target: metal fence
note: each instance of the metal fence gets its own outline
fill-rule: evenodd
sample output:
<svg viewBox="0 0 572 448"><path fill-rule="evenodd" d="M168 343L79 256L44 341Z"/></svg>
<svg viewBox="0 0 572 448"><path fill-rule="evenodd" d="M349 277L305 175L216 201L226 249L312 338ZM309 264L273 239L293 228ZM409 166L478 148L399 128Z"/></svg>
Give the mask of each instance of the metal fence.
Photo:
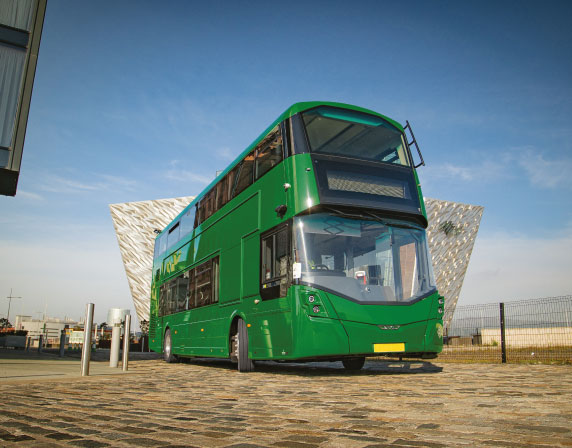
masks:
<svg viewBox="0 0 572 448"><path fill-rule="evenodd" d="M450 322L444 333L444 348L438 359L444 361L502 363L547 363L572 364L572 295L538 299L456 307L453 316L445 316L444 320Z"/></svg>

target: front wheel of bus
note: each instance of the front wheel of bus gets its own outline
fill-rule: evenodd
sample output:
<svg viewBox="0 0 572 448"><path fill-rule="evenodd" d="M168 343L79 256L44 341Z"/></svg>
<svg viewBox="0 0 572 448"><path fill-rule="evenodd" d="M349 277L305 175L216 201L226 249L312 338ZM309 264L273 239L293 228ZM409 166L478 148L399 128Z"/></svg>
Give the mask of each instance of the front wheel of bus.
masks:
<svg viewBox="0 0 572 448"><path fill-rule="evenodd" d="M248 356L248 333L246 324L243 320L239 320L237 325L238 347L238 372L250 372L254 370L254 363Z"/></svg>
<svg viewBox="0 0 572 448"><path fill-rule="evenodd" d="M176 361L176 356L173 354L172 349L172 340L171 336L170 329L167 329L164 336L163 349L163 355L164 361L168 363L172 363Z"/></svg>
<svg viewBox="0 0 572 448"><path fill-rule="evenodd" d="M365 361L365 357L357 357L355 358L351 358L343 359L342 361L343 365L346 370L356 371L361 369L364 365Z"/></svg>

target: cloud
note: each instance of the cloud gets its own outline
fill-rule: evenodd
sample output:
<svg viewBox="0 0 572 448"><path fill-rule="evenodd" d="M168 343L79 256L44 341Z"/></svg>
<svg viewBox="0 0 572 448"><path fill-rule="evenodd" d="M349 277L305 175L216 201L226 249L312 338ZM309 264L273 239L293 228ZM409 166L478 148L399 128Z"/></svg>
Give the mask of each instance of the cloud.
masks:
<svg viewBox="0 0 572 448"><path fill-rule="evenodd" d="M491 183L513 179L517 177L527 179L532 186L543 188L572 188L572 159L563 157L548 159L545 154L532 147L516 147L503 151L499 151L494 158L490 157L482 158L482 152L477 152L479 159L475 163L459 164L450 163L436 164L429 166L419 174L426 183L436 180L453 180L458 182ZM469 154L468 158L475 159L474 154ZM523 171L519 172L518 168Z"/></svg>
<svg viewBox="0 0 572 448"><path fill-rule="evenodd" d="M206 185L213 181L215 177L215 173L211 176L179 168L181 162L177 160L172 160L169 164L168 170L164 172L164 177L169 180L180 182L195 182L201 184Z"/></svg>
<svg viewBox="0 0 572 448"><path fill-rule="evenodd" d="M106 235L92 233L89 238L61 239L56 242L42 241L16 241L4 240L0 241L3 257L0 257L0 283L3 287L2 293L8 293L5 288L13 288L14 294L23 298L12 304L11 318L18 314L32 315L35 319L47 306L47 315L61 318L65 316L79 319L85 315L85 305L90 302L95 303L95 321L100 322L105 321L108 310L113 307L130 308L135 316L134 308L120 254L114 237L109 231ZM6 309L2 309L2 316L6 314Z"/></svg>
<svg viewBox="0 0 572 448"><path fill-rule="evenodd" d="M228 147L221 147L215 151L215 153L219 159L221 159L230 162L234 160L237 156L238 154L233 151Z"/></svg>
<svg viewBox="0 0 572 448"><path fill-rule="evenodd" d="M81 181L56 175L51 175L41 184L39 188L44 191L56 193L77 193L111 191L123 190L134 191L137 185L136 181L121 177L104 174L95 174L93 181Z"/></svg>
<svg viewBox="0 0 572 448"><path fill-rule="evenodd" d="M40 195L36 193L30 192L20 189L17 192L17 196L20 198L28 199L33 200L43 200L44 198Z"/></svg>
<svg viewBox="0 0 572 448"><path fill-rule="evenodd" d="M572 268L572 228L568 227L558 232L561 236L556 238L536 238L528 236L516 236L509 234L498 234L490 236L479 236L476 241L459 301L459 305L498 302L506 300L528 299L572 294L572 282L570 275Z"/></svg>
<svg viewBox="0 0 572 448"><path fill-rule="evenodd" d="M518 158L518 165L523 168L532 184L538 187L551 189L554 188L572 188L572 177L570 174L572 171L572 159L559 158L559 159L547 160L543 154L528 150L522 156Z"/></svg>
<svg viewBox="0 0 572 448"><path fill-rule="evenodd" d="M449 162L442 164L435 164L428 166L423 170L418 173L422 179L422 185L433 182L437 180L442 180L456 182L481 183L492 183L501 180L505 180L513 175L508 167L511 157L504 155L494 160L487 159L481 160L476 163L468 165L455 164Z"/></svg>

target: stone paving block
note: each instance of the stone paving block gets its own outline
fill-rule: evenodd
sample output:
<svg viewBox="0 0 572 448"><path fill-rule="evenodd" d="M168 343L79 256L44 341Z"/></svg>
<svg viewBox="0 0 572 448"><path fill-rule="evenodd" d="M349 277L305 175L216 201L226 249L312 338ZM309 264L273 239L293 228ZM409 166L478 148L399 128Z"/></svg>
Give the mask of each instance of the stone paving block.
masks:
<svg viewBox="0 0 572 448"><path fill-rule="evenodd" d="M338 363L300 365L260 363L259 370L251 375L238 374L225 361L198 361L188 364L166 364L155 360L129 363L138 376L101 376L73 382L52 380L48 389L43 382L0 384L0 392L5 399L0 406L0 446L58 446L129 447L137 446L246 447L307 447L426 446L572 446L572 368L568 366L472 365L418 363L419 367L403 368L403 363L367 363L364 372L347 374ZM62 409L72 410L69 417Z"/></svg>
<svg viewBox="0 0 572 448"><path fill-rule="evenodd" d="M102 442L95 440L84 439L82 440L76 440L69 442L69 445L77 447L86 448L103 448L111 446L109 443Z"/></svg>

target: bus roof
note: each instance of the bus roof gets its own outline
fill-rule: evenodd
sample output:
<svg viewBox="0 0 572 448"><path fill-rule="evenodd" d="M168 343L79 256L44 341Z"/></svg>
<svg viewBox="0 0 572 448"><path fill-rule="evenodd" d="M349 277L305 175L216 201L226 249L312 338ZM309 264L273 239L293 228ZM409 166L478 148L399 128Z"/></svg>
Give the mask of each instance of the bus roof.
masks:
<svg viewBox="0 0 572 448"><path fill-rule="evenodd" d="M386 116L371 110L357 106L343 103L335 102L315 101L309 102L299 102L292 105L287 109L270 125L237 157L206 187L205 187L186 208L169 223L157 237L157 238L185 213L201 199L215 184L238 164L275 126L284 120L304 111L321 106L329 106L352 110L377 116L387 121L397 128L402 132L404 131L403 126L394 120Z"/></svg>

